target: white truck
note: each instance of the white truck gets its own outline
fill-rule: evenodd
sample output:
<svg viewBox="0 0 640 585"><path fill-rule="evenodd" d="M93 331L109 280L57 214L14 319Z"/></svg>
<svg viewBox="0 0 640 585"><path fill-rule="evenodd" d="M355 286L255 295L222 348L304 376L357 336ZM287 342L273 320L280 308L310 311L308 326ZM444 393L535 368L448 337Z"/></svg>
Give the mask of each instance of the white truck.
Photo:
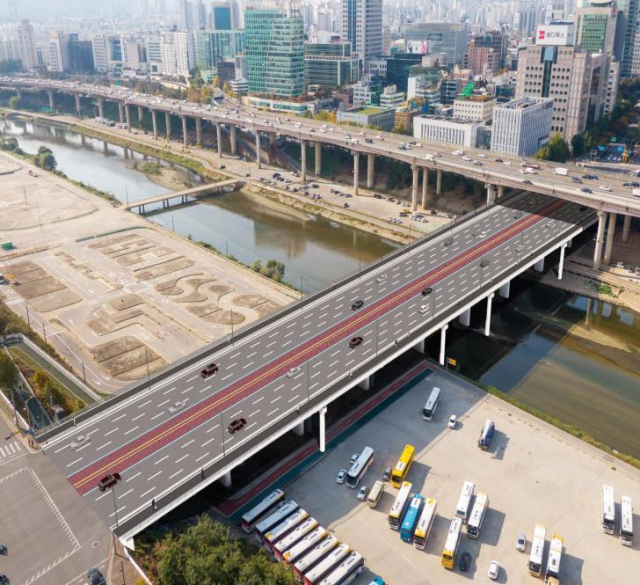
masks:
<svg viewBox="0 0 640 585"><path fill-rule="evenodd" d="M560 167L556 167L554 170L554 173L558 175L567 176L569 172L567 168Z"/></svg>
<svg viewBox="0 0 640 585"><path fill-rule="evenodd" d="M634 188L632 191L633 196L640 197L640 188Z"/></svg>

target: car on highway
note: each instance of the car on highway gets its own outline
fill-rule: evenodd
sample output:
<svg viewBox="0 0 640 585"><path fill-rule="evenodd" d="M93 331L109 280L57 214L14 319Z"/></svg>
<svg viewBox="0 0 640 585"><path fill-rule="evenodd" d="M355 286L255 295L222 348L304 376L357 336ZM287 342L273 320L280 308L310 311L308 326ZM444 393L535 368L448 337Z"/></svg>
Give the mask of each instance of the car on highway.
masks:
<svg viewBox="0 0 640 585"><path fill-rule="evenodd" d="M448 247L452 245L453 243L453 239L454 238L450 237L446 239L445 239L443 243L445 247Z"/></svg>
<svg viewBox="0 0 640 585"><path fill-rule="evenodd" d="M607 185L600 185L599 189L606 192L611 192L611 187L610 187Z"/></svg>
<svg viewBox="0 0 640 585"><path fill-rule="evenodd" d="M71 442L70 446L73 451L77 450L87 444L90 440L90 436L88 435L81 435L83 434L76 436L74 440Z"/></svg>
<svg viewBox="0 0 640 585"><path fill-rule="evenodd" d="M571 180L576 183L581 183L583 182L579 177L573 176L572 175Z"/></svg>
<svg viewBox="0 0 640 585"><path fill-rule="evenodd" d="M421 292L422 296L426 296L432 293L433 292L433 288L431 287L424 287Z"/></svg>
<svg viewBox="0 0 640 585"><path fill-rule="evenodd" d="M364 301L360 300L356 300L351 306L351 309L355 311L363 307L364 305Z"/></svg>
<svg viewBox="0 0 640 585"><path fill-rule="evenodd" d="M471 555L468 551L464 551L461 556L459 563L459 568L462 572L466 572L470 569L472 559Z"/></svg>
<svg viewBox="0 0 640 585"><path fill-rule="evenodd" d="M359 346L363 343L363 338L361 337L355 337L350 340L349 344L349 348L354 349Z"/></svg>
<svg viewBox="0 0 640 585"><path fill-rule="evenodd" d="M230 434L234 434L238 431L242 429L247 424L246 419L242 418L234 420L230 423L227 429L227 430Z"/></svg>
<svg viewBox="0 0 640 585"><path fill-rule="evenodd" d="M455 415L451 415L448 421L448 428L453 429L455 429L457 424L457 416Z"/></svg>
<svg viewBox="0 0 640 585"><path fill-rule="evenodd" d="M481 162L478 160L474 160L473 163L474 165L479 166L483 166Z"/></svg>
<svg viewBox="0 0 640 585"><path fill-rule="evenodd" d="M205 379L210 376L218 372L218 366L214 363L212 363L205 367L201 372L201 377Z"/></svg>
<svg viewBox="0 0 640 585"><path fill-rule="evenodd" d="M496 157L495 162L499 163L503 163L504 162L503 159L499 158L497 158Z"/></svg>
<svg viewBox="0 0 640 585"><path fill-rule="evenodd" d="M582 187L584 188L581 188L581 192L588 193L593 193L592 189L586 187Z"/></svg>
<svg viewBox="0 0 640 585"><path fill-rule="evenodd" d="M483 258L480 263L480 267L482 268L486 268L490 263L486 258Z"/></svg>
<svg viewBox="0 0 640 585"><path fill-rule="evenodd" d="M106 585L106 581L105 578L100 571L96 568L90 568L87 573L87 577L89 585ZM2 582L0 579L0 583Z"/></svg>
<svg viewBox="0 0 640 585"><path fill-rule="evenodd" d="M525 184L533 185L531 184L533 184L531 180L527 179L526 178L523 182Z"/></svg>
<svg viewBox="0 0 640 585"><path fill-rule="evenodd" d="M186 403L185 401L176 401L170 406L168 410L169 414L175 414L179 412L185 407Z"/></svg>
<svg viewBox="0 0 640 585"><path fill-rule="evenodd" d="M526 537L525 533L520 533L517 538L516 541L516 549L520 552L525 552L526 548Z"/></svg>
<svg viewBox="0 0 640 585"><path fill-rule="evenodd" d="M497 561L493 560L490 565L487 575L490 579L495 580L497 579L500 573L500 565Z"/></svg>
<svg viewBox="0 0 640 585"><path fill-rule="evenodd" d="M336 477L336 483L341 485L344 484L345 480L346 480L347 472L345 469L340 469Z"/></svg>
<svg viewBox="0 0 640 585"><path fill-rule="evenodd" d="M119 483L121 479L120 473L113 473L104 477L99 481L98 485L98 489L103 492L112 487L113 487Z"/></svg>
<svg viewBox="0 0 640 585"><path fill-rule="evenodd" d="M286 376L289 378L293 378L301 371L300 367L293 367L287 371Z"/></svg>
<svg viewBox="0 0 640 585"><path fill-rule="evenodd" d="M361 486L357 494L357 499L360 501L364 501L366 497L368 490L368 484L367 486L366 484Z"/></svg>
<svg viewBox="0 0 640 585"><path fill-rule="evenodd" d="M383 283L386 281L387 277L387 275L385 274L381 274L376 278L376 282L379 284Z"/></svg>
<svg viewBox="0 0 640 585"><path fill-rule="evenodd" d="M590 174L586 174L582 176L583 179L592 180L598 180L598 176L596 175Z"/></svg>
<svg viewBox="0 0 640 585"><path fill-rule="evenodd" d="M356 452L352 454L350 461L350 465L353 465L357 460L360 454Z"/></svg>
<svg viewBox="0 0 640 585"><path fill-rule="evenodd" d="M467 162L471 162L472 160L470 156L466 155L462 157L463 160Z"/></svg>

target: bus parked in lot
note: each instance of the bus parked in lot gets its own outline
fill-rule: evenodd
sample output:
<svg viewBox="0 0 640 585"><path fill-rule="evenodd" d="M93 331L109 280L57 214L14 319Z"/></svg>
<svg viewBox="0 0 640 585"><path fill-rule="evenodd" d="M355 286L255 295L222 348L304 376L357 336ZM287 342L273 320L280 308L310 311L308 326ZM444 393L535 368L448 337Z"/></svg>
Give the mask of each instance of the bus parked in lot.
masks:
<svg viewBox="0 0 640 585"><path fill-rule="evenodd" d="M546 532L546 526L539 524L535 524L534 535L532 540L530 557L528 565L529 571L532 575L539 577L542 573L542 566Z"/></svg>
<svg viewBox="0 0 640 585"><path fill-rule="evenodd" d="M605 533L610 534L614 534L616 517L614 494L614 488L609 485L603 485L602 498L602 528Z"/></svg>
<svg viewBox="0 0 640 585"><path fill-rule="evenodd" d="M285 553L303 539L303 538L320 525L313 517L309 517L302 522L284 537L276 542L273 548L273 552L277 560L282 560Z"/></svg>
<svg viewBox="0 0 640 585"><path fill-rule="evenodd" d="M354 490L374 460L374 450L370 447L366 446L358 457L349 470L347 474L346 482L348 487Z"/></svg>
<svg viewBox="0 0 640 585"><path fill-rule="evenodd" d="M432 498L427 498L414 533L413 545L417 548L423 551L426 546L426 542L433 524L436 514L436 500Z"/></svg>
<svg viewBox="0 0 640 585"><path fill-rule="evenodd" d="M495 430L495 425L493 421L488 418L481 431L478 441L478 447L483 450L487 450L491 443Z"/></svg>
<svg viewBox="0 0 640 585"><path fill-rule="evenodd" d="M269 513L284 504L285 496L284 492L278 489L270 494L252 509L242 516L241 523L242 529L247 533L251 533L261 518L265 518Z"/></svg>
<svg viewBox="0 0 640 585"><path fill-rule="evenodd" d="M385 483L381 480L377 480L374 484L369 493L367 497L367 503L371 508L375 508L381 497L384 492L385 487Z"/></svg>
<svg viewBox="0 0 640 585"><path fill-rule="evenodd" d="M631 497L623 496L621 500L621 523L619 539L622 544L626 546L632 546L633 542L633 509Z"/></svg>
<svg viewBox="0 0 640 585"><path fill-rule="evenodd" d="M405 542L412 542L416 526L420 516L424 502L424 497L417 493L412 496L400 528L400 537Z"/></svg>
<svg viewBox="0 0 640 585"><path fill-rule="evenodd" d="M350 556L341 562L339 566L332 571L321 583L321 585L348 585L354 582L364 570L364 558L358 552L353 552Z"/></svg>
<svg viewBox="0 0 640 585"><path fill-rule="evenodd" d="M458 517L454 517L451 522L441 559L441 565L447 569L453 570L455 567L455 560L461 536L462 528L462 520Z"/></svg>
<svg viewBox="0 0 640 585"><path fill-rule="evenodd" d="M299 560L294 565L294 573L299 583L303 582L303 575L309 571L319 563L333 550L337 547L339 543L336 537L330 534L325 539L320 542L312 549L308 552Z"/></svg>
<svg viewBox="0 0 640 585"><path fill-rule="evenodd" d="M259 522L255 526L254 536L261 544L264 540L265 534L282 522L292 514L298 510L299 506L295 501L291 500L286 503L264 519Z"/></svg>
<svg viewBox="0 0 640 585"><path fill-rule="evenodd" d="M388 515L388 520L390 527L394 530L399 530L400 525L409 501L412 488L412 484L409 482L403 482Z"/></svg>
<svg viewBox="0 0 640 585"><path fill-rule="evenodd" d="M414 446L406 444L398 461L392 472L391 480L393 487L400 488L406 477L409 471L413 461L415 450Z"/></svg>
<svg viewBox="0 0 640 585"><path fill-rule="evenodd" d="M271 552L276 543L283 538L309 517L309 514L303 509L299 509L285 520L265 534L263 543L266 549Z"/></svg>
<svg viewBox="0 0 640 585"><path fill-rule="evenodd" d="M304 585L317 585L327 576L346 558L352 553L351 549L347 544L342 543L335 548L321 561L313 568L303 575L303 581Z"/></svg>
<svg viewBox="0 0 640 585"><path fill-rule="evenodd" d="M469 538L478 539L484 518L489 505L489 499L487 493L480 492L476 497L472 511L467 522L466 533Z"/></svg>
<svg viewBox="0 0 640 585"><path fill-rule="evenodd" d="M464 522L466 522L469 514L470 503L474 493L474 483L469 481L465 481L463 485L457 505L456 510L456 516L460 518Z"/></svg>
<svg viewBox="0 0 640 585"><path fill-rule="evenodd" d="M559 574L563 548L563 538L559 535L553 535L550 545L544 581L546 585L560 585Z"/></svg>
<svg viewBox="0 0 640 585"><path fill-rule="evenodd" d="M434 387L423 409L422 414L423 420L430 421L432 420L438 406L440 393L440 388Z"/></svg>
<svg viewBox="0 0 640 585"><path fill-rule="evenodd" d="M282 555L282 559L286 565L290 565L301 559L308 552L328 535L328 531L323 526L318 526L306 534L302 539L289 549Z"/></svg>

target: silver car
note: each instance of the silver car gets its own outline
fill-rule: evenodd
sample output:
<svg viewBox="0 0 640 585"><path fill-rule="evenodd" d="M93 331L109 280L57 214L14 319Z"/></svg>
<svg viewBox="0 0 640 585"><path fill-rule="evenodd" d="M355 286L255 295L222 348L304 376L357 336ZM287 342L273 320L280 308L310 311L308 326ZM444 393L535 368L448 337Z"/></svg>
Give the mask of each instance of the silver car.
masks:
<svg viewBox="0 0 640 585"><path fill-rule="evenodd" d="M175 414L179 412L183 409L185 405L185 401L176 401L170 406L168 410L169 414Z"/></svg>
<svg viewBox="0 0 640 585"><path fill-rule="evenodd" d="M70 446L72 450L77 450L88 443L90 441L90 437L87 435L79 435L71 442Z"/></svg>

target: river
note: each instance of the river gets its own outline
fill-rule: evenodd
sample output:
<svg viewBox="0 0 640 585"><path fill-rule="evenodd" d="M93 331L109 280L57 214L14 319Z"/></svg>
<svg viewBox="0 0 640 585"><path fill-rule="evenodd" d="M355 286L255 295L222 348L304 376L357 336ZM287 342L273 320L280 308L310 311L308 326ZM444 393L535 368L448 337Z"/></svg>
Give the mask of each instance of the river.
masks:
<svg viewBox="0 0 640 585"><path fill-rule="evenodd" d="M525 280L512 282L511 299L502 302L495 296L491 338L482 336L484 304L474 309L471 328L449 327L447 355L457 359L462 373L576 426L616 449L640 458L640 345L640 314ZM377 236L309 214L271 206L242 191L209 199L204 202L155 213L149 218L183 235L206 242L248 264L275 258L285 264L287 281L309 292L320 288L392 250L396 245ZM151 158L61 129L17 121L1 120L0 130L6 135L16 136L25 151L34 152L43 144L51 148L58 162L58 168L69 176L112 194L122 201L149 197L167 191L130 166L133 162ZM201 179L190 171L177 167L182 179L196 184ZM437 356L437 335L430 342L431 356Z"/></svg>

